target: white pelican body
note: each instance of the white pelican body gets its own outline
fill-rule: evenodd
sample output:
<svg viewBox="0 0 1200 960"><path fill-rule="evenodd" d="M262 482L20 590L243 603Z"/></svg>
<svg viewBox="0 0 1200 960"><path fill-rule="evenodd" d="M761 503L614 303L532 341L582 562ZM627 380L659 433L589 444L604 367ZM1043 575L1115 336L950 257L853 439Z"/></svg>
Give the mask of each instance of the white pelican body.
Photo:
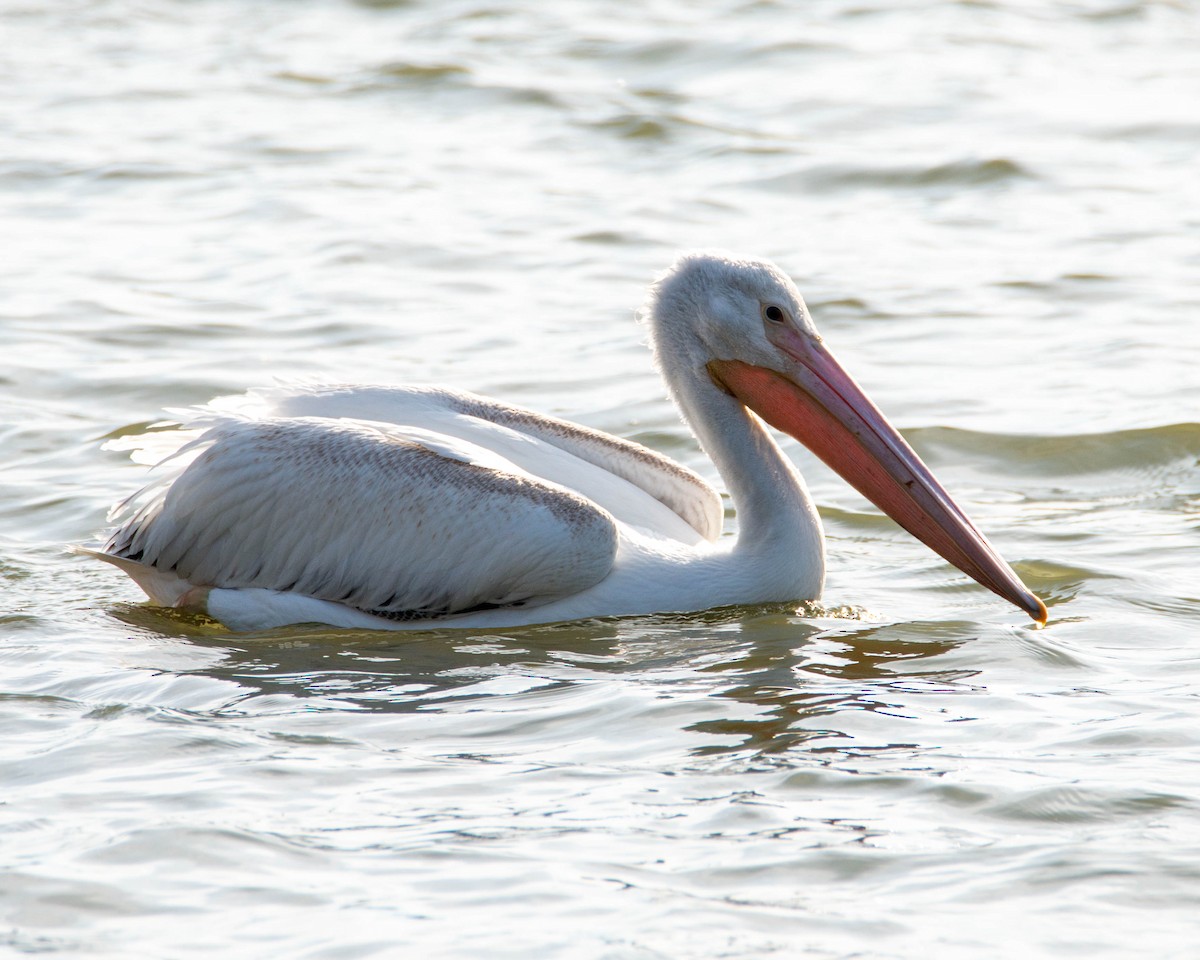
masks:
<svg viewBox="0 0 1200 960"><path fill-rule="evenodd" d="M1046 610L974 528L916 456L824 349L794 285L770 263L693 254L681 259L655 286L647 312L656 357L675 400L717 467L737 509L739 537L719 539L724 514L718 494L696 474L637 444L467 393L428 387L330 387L268 391L249 395L235 414L202 407L174 458L176 469L117 508L121 522L98 555L128 572L155 603L202 610L237 631L307 622L370 628L495 627L601 616L699 610L727 604L816 599L825 579L821 523L797 471L748 408L800 439L905 527L982 583L1044 622Z"/></svg>

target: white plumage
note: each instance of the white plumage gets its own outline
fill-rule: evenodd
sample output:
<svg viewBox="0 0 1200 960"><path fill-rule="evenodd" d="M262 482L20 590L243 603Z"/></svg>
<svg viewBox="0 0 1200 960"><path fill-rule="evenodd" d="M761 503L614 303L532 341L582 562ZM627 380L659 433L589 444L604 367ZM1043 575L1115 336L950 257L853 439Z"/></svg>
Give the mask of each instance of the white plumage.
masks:
<svg viewBox="0 0 1200 960"><path fill-rule="evenodd" d="M799 475L747 406L805 441L906 527L989 587L1043 620L1045 611L979 535L915 456L827 354L792 283L770 264L712 255L683 257L656 285L646 312L657 359L674 398L718 468L737 507L740 537L718 541L723 514L719 495L696 474L641 446L589 429L466 393L430 387L326 387L262 391L196 411L161 477L115 509L118 526L95 554L129 572L155 603L201 609L235 629L258 629L306 621L385 628L512 625L601 615L696 610L724 604L816 598L821 590L825 565L820 523Z"/></svg>

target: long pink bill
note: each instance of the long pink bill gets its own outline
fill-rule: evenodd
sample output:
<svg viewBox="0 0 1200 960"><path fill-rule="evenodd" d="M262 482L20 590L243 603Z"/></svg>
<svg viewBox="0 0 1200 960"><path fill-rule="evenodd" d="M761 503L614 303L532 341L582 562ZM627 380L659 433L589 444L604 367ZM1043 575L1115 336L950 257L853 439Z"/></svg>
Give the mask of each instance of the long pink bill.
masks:
<svg viewBox="0 0 1200 960"><path fill-rule="evenodd" d="M1047 608L1024 584L961 510L913 450L819 341L790 330L775 338L776 344L798 363L795 378L739 361L712 360L708 369L715 380L768 423L800 441L893 520L955 566L1044 625Z"/></svg>

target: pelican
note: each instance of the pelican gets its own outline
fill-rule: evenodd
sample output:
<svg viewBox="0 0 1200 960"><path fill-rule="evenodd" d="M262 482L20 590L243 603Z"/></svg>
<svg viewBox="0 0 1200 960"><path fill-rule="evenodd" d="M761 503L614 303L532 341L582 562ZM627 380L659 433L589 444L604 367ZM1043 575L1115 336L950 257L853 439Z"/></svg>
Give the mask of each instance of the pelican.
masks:
<svg viewBox="0 0 1200 960"><path fill-rule="evenodd" d="M821 522L803 480L762 422L795 437L910 533L975 580L1044 624L1047 612L826 348L794 283L771 262L701 252L683 256L652 285L644 315L658 366L675 403L717 469L736 509L738 536L722 538L723 510L719 494L696 473L634 442L469 393L434 387L343 386L280 388L248 394L239 410L214 403L195 411L164 475L113 509L114 530L93 554L128 573L154 603L203 612L237 632L309 622L380 629L493 628L603 616L697 611L724 605L819 599L826 559Z"/></svg>

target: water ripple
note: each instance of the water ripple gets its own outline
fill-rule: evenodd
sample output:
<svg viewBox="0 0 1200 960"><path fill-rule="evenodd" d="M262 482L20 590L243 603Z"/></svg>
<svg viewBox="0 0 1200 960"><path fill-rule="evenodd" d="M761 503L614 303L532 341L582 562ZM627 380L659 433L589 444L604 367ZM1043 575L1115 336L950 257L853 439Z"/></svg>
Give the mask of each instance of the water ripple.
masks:
<svg viewBox="0 0 1200 960"><path fill-rule="evenodd" d="M7 214L0 492L0 723L3 951L124 957L276 955L313 958L432 957L996 956L1183 957L1194 943L1196 919L1200 475L1195 278L1198 23L1190 4L719 0L706 5L393 0L277 5L122 0L68 5L5 0L0 182ZM142 431L167 409L285 379L446 382L568 416L646 442L719 480L663 393L632 315L648 281L683 247L721 247L776 258L798 281L830 342L1053 614L1039 630L897 528L807 453L793 447L829 535L824 602L604 620L480 634L440 630L401 636L303 627L239 637L202 618L143 606L133 585L62 550L102 528L107 505L141 475L100 438Z"/></svg>

